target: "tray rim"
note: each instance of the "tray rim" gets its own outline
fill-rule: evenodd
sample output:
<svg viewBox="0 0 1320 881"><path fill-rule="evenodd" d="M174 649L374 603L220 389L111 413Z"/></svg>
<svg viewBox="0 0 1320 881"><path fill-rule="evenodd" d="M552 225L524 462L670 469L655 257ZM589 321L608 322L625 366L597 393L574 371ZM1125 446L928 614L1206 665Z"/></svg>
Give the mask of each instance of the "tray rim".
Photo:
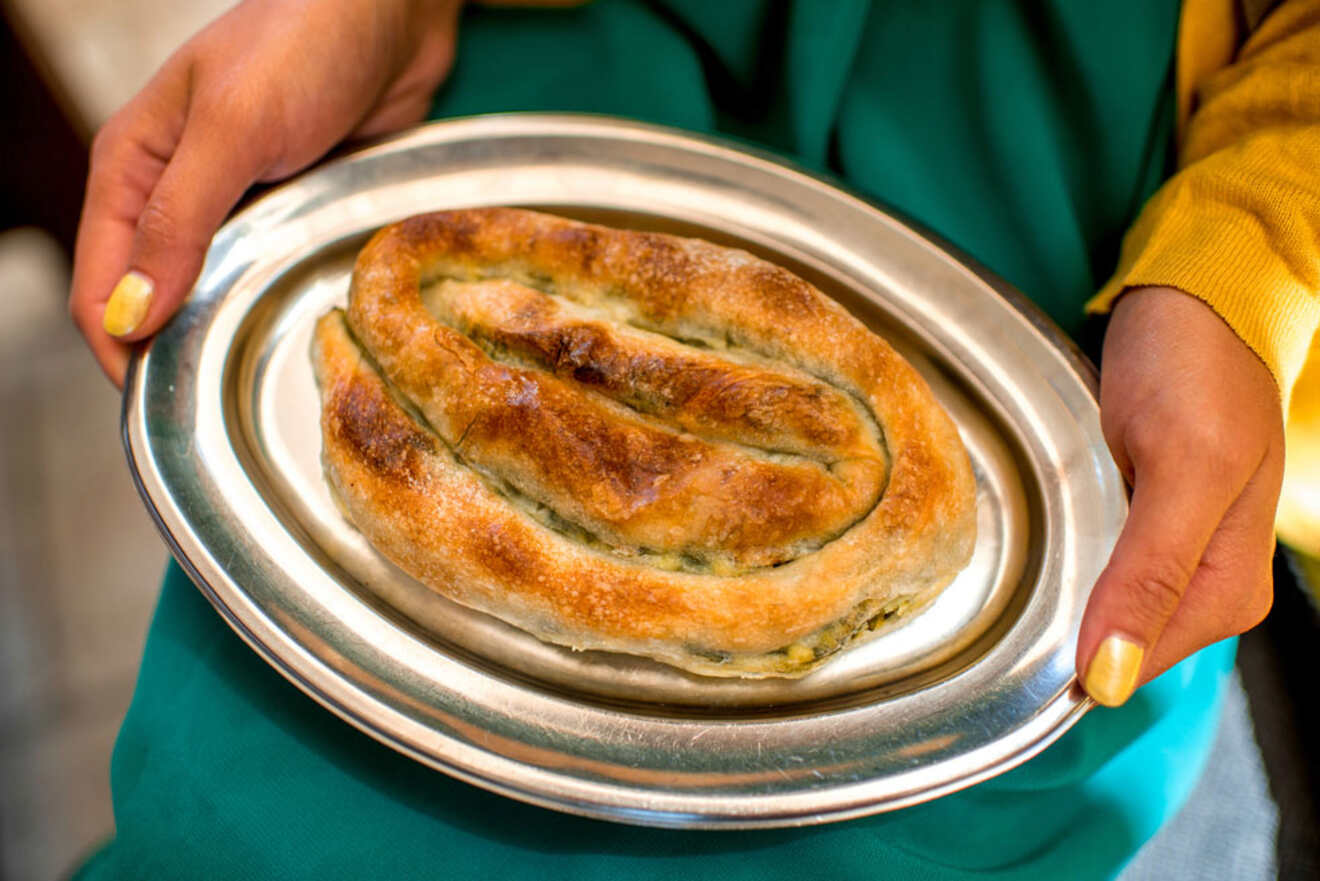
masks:
<svg viewBox="0 0 1320 881"><path fill-rule="evenodd" d="M522 801L578 815L631 824L678 828L757 828L806 825L849 819L912 805L971 786L1021 764L1046 749L1096 704L1074 684L1042 703L1032 723L1016 730L1031 733L1014 751L946 782L874 803L865 792L865 784L834 789L854 797L840 798L827 810L736 811L706 813L698 817L658 799L640 811L625 802L617 802L594 790L582 799L572 792L549 795L535 785L522 786L469 769L461 762L438 757L413 740L368 719L328 691L290 659L281 655L221 596L175 534L151 489L162 490L161 481L151 479L135 451L137 392L150 342L134 349L126 377L121 419L121 434L134 484L176 561L232 630L275 670L326 709L378 741L426 765L473 784ZM634 133L640 141L656 138L678 144L693 143L741 161L752 160L826 187L872 211L877 211L945 254L1002 298L1044 339L1094 399L1098 399L1098 373L1074 341L1025 296L937 233L830 175L808 169L770 151L716 136L599 114L529 112L468 115L425 124L326 159L244 204L226 220L226 226L276 198L286 186L415 140L425 142L428 132L468 125L543 124ZM302 663L322 664L318 659L304 652ZM529 778L527 766L517 765L518 777ZM204 561L225 576L224 569L208 557Z"/></svg>

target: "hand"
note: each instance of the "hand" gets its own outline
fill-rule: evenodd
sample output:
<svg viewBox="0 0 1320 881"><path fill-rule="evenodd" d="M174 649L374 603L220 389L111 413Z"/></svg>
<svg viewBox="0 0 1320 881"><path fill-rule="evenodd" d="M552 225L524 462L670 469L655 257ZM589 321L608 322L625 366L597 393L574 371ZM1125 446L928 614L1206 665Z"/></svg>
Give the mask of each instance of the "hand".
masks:
<svg viewBox="0 0 1320 881"><path fill-rule="evenodd" d="M402 128L424 118L433 92L452 64L460 0L248 0L224 15L180 48L142 91L101 129L92 146L90 176L76 244L70 312L104 371L116 385L122 385L131 343L153 334L176 312L196 279L212 235L247 188L255 182L281 179L309 165L346 137L370 137Z"/></svg>
<svg viewBox="0 0 1320 881"><path fill-rule="evenodd" d="M1123 703L1135 688L1206 645L1248 630L1264 618L1272 602L1273 523L1283 472L1284 434L1279 391L1268 369L1207 305L1173 288L1139 288L1126 293L1115 307L1104 345L1100 398L1102 427L1113 458L1132 488L1130 513L1108 564L1094 587L1079 634L1077 665L1084 688L1100 703L1112 706Z"/></svg>

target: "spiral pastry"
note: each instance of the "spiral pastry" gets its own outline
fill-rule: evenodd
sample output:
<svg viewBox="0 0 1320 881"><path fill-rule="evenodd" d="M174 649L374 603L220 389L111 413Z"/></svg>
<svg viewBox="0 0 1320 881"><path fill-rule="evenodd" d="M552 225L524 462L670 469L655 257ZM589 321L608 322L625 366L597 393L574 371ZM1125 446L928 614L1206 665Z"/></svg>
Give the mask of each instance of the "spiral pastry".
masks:
<svg viewBox="0 0 1320 881"><path fill-rule="evenodd" d="M930 600L968 562L975 537L975 484L957 431L917 373L884 342L810 284L745 252L689 238L612 229L528 211L495 208L442 212L410 218L377 232L357 257L347 311L333 310L318 322L312 354L322 398L323 461L329 484L356 526L381 553L433 590L558 645L644 655L705 676L800 676L846 645Z"/></svg>

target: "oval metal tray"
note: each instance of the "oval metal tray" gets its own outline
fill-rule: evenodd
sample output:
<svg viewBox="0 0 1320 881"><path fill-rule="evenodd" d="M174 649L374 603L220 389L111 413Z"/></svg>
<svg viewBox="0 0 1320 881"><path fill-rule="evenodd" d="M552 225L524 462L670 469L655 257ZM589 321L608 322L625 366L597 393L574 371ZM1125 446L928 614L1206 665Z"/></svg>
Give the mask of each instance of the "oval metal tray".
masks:
<svg viewBox="0 0 1320 881"><path fill-rule="evenodd" d="M465 780L536 804L624 822L685 827L752 827L823 822L901 807L967 786L1022 762L1057 738L1091 705L1074 683L1073 656L1081 609L1126 514L1125 491L1101 437L1093 371L1048 320L1011 290L889 214L813 176L718 142L625 121L570 115L504 115L436 123L322 166L267 194L220 229L186 308L134 360L126 388L123 430L131 466L143 496L180 562L231 626L274 667L323 705L384 743ZM321 478L318 403L308 355L312 323L331 305L344 303L353 255L372 230L404 216L438 208L517 204L623 227L675 232L747 248L806 277L891 341L921 371L959 426L977 474L980 534L972 563L928 609L801 680L715 681L635 658L561 649L437 597L375 553L337 510Z"/></svg>

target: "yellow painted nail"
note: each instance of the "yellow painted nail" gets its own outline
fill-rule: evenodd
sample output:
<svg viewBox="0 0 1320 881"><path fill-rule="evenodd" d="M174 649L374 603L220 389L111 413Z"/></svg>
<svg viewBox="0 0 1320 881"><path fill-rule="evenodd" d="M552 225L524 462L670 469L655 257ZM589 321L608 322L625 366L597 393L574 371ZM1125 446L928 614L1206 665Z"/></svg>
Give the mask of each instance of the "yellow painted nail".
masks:
<svg viewBox="0 0 1320 881"><path fill-rule="evenodd" d="M1122 705L1135 690L1144 656L1144 649L1134 642L1117 635L1111 635L1102 642L1088 665L1083 684L1086 692L1100 704L1111 707Z"/></svg>
<svg viewBox="0 0 1320 881"><path fill-rule="evenodd" d="M131 332L137 328L146 316L154 290L152 282L144 275L135 271L130 271L123 276L115 286L107 303L103 316L103 328L112 335L121 336Z"/></svg>

